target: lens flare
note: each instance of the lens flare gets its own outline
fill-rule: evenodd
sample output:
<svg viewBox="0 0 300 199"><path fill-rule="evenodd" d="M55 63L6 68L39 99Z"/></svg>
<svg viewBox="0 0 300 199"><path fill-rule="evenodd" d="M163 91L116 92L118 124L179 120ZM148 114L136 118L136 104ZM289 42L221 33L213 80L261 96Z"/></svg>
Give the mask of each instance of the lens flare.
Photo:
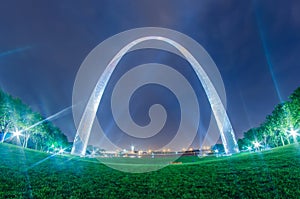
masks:
<svg viewBox="0 0 300 199"><path fill-rule="evenodd" d="M15 137L20 138L18 137L22 136L22 134L19 130L15 130L17 131L13 132L13 137Z"/></svg>
<svg viewBox="0 0 300 199"><path fill-rule="evenodd" d="M2 57L16 53L17 53L27 50L31 48L31 46L26 46L24 47L18 48L4 52L2 52L0 53L0 57Z"/></svg>

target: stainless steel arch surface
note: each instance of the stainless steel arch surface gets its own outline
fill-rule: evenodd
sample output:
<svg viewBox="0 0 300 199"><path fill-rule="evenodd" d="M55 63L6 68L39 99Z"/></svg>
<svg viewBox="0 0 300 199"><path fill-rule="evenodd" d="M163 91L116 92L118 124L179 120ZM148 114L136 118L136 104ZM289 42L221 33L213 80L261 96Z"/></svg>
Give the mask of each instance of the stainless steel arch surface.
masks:
<svg viewBox="0 0 300 199"><path fill-rule="evenodd" d="M214 86L209 77L200 64L189 51L180 44L173 40L165 37L159 36L146 36L137 39L131 42L121 49L113 58L109 63L99 79L89 99L86 107L84 111L78 127L74 141L73 146L71 153L75 155L79 155L84 156L86 152L87 145L89 140L91 129L102 97L107 84L110 78L118 63L125 54L132 48L136 45L142 42L152 40L156 40L168 43L177 49L183 55L193 68L203 87L208 98L213 114L214 114L224 147L226 153L229 154L238 152L238 146L235 137L233 129L225 109L219 96Z"/></svg>

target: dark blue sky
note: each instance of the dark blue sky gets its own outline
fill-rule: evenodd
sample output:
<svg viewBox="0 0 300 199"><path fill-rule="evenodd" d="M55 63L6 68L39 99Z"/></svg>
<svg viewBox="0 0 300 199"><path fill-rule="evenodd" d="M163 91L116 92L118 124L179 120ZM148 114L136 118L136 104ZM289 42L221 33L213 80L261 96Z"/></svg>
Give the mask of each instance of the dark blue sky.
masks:
<svg viewBox="0 0 300 199"><path fill-rule="evenodd" d="M241 136L243 132L252 127L259 125L264 119L281 100L285 100L300 84L300 65L298 60L300 52L300 2L296 0L292 1L270 0L261 1L235 0L213 1L209 0L199 1L159 1L126 0L114 1L105 1L52 1L2 1L0 9L0 87L15 96L19 97L34 109L39 111L46 117L51 115L71 105L72 101L72 89L76 74L83 60L92 49L102 41L115 34L133 28L152 26L168 28L179 31L189 36L198 42L206 49L217 65L223 78L227 95L228 113L237 135ZM65 132L71 140L75 135L75 131L71 111L65 113L54 122Z"/></svg>

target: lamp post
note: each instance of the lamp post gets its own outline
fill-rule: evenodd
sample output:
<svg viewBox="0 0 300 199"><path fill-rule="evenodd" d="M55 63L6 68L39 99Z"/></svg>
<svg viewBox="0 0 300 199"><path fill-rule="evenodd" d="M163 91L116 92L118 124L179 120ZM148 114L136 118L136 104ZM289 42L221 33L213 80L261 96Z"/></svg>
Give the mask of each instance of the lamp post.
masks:
<svg viewBox="0 0 300 199"><path fill-rule="evenodd" d="M298 135L299 137L299 132L298 134L299 129L295 130L293 127L290 131L287 132L289 132L289 136L292 136L294 141L294 143L298 143L297 138Z"/></svg>
<svg viewBox="0 0 300 199"><path fill-rule="evenodd" d="M256 142L253 142L254 147L257 151L261 145L260 144L258 141L254 141Z"/></svg>

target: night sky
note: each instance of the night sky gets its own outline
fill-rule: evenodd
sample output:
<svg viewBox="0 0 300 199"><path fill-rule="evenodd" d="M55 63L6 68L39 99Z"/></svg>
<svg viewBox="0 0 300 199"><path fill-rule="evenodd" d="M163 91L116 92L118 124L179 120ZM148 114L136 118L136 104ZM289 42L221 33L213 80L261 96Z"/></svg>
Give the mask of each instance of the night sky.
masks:
<svg viewBox="0 0 300 199"><path fill-rule="evenodd" d="M271 113L275 105L286 99L300 84L300 65L298 61L300 52L300 1L296 0L291 1L271 0L260 1L236 0L213 1L209 0L197 1L188 1L135 0L103 1L79 1L1 1L0 12L0 87L5 91L19 98L46 117L56 113L72 105L72 91L77 71L85 58L92 49L107 38L123 31L134 28L151 26L168 28L184 33L198 42L206 49L218 67L224 81L227 97L227 111L233 127L238 137L242 136L245 131L260 124L267 115ZM69 108L54 121L68 137L71 142L76 132L73 121L72 113ZM176 58L169 58L174 55L150 51L150 57L145 58L145 64L152 57L160 57L163 62L167 59L169 64L177 64ZM204 113L201 117L204 128L210 115L208 105L203 98ZM125 65L131 66L135 64L134 59L129 56ZM198 94L205 99L205 94Z"/></svg>

